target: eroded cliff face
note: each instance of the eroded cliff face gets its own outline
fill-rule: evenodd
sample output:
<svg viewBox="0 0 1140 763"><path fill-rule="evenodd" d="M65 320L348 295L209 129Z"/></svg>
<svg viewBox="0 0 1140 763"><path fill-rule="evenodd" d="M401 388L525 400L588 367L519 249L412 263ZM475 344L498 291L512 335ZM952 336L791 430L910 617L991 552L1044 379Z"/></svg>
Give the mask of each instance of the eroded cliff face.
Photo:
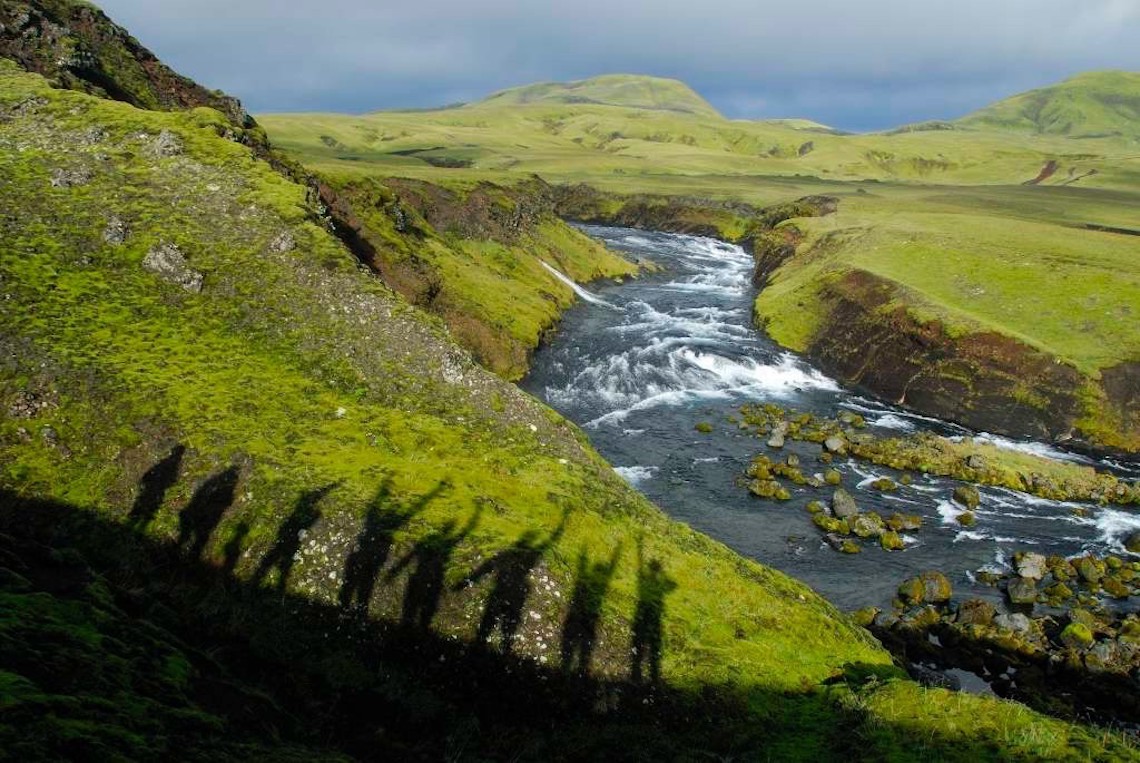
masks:
<svg viewBox="0 0 1140 763"><path fill-rule="evenodd" d="M1012 339L993 332L951 337L940 320L921 322L903 305L895 285L864 271L854 270L837 277L823 289L823 302L828 312L826 328L815 337L808 353L831 372L896 403L987 431L1001 431L1048 439L1070 432L1080 412L1078 393L1084 380L1077 370Z"/></svg>

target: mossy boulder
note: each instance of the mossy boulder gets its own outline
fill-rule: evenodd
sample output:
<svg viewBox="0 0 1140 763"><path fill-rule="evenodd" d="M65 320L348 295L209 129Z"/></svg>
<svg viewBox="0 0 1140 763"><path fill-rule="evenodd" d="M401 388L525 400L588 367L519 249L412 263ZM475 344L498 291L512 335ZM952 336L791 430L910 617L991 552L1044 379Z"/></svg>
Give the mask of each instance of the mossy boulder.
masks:
<svg viewBox="0 0 1140 763"><path fill-rule="evenodd" d="M841 488L834 492L831 504L831 508L834 515L839 518L844 519L853 517L859 513L858 507L854 499L849 492Z"/></svg>
<svg viewBox="0 0 1140 763"><path fill-rule="evenodd" d="M1059 637L1062 644L1067 647L1073 649L1082 650L1088 648L1094 641L1094 635L1091 629L1083 623L1077 622L1072 622L1063 630Z"/></svg>
<svg viewBox="0 0 1140 763"><path fill-rule="evenodd" d="M1102 588L1105 593L1115 599L1121 600L1129 598L1131 594L1129 587L1120 581L1112 577L1105 577L1102 582Z"/></svg>
<svg viewBox="0 0 1140 763"><path fill-rule="evenodd" d="M923 522L923 518L919 515L913 515L896 513L886 520L887 527L896 532L915 531L921 529Z"/></svg>
<svg viewBox="0 0 1140 763"><path fill-rule="evenodd" d="M1104 576L1106 571L1106 566L1102 561L1091 557L1081 557L1075 564L1077 574L1083 582L1090 584L1096 584L1100 582Z"/></svg>
<svg viewBox="0 0 1140 763"><path fill-rule="evenodd" d="M1140 531L1138 531L1130 534L1125 540L1124 544L1126 549L1130 552L1136 554L1140 554Z"/></svg>
<svg viewBox="0 0 1140 763"><path fill-rule="evenodd" d="M915 577L907 580L898 589L899 598L908 605L915 605L927 603L940 604L948 602L952 595L952 587L950 581L943 573L936 571L926 571Z"/></svg>
<svg viewBox="0 0 1140 763"><path fill-rule="evenodd" d="M871 538L876 538L882 535L885 529L884 523L882 519L877 513L871 512L856 514L853 518L849 518L852 532L857 536L864 539Z"/></svg>
<svg viewBox="0 0 1140 763"><path fill-rule="evenodd" d="M997 612L995 607L990 603L980 599L972 599L959 604L956 614L956 622L962 625L973 625L988 626L992 624Z"/></svg>
<svg viewBox="0 0 1140 763"><path fill-rule="evenodd" d="M1057 582L1052 585L1047 587L1043 592L1048 602L1054 606L1061 604L1071 599L1074 595L1073 591L1064 582Z"/></svg>
<svg viewBox="0 0 1140 763"><path fill-rule="evenodd" d="M749 490L753 495L764 499L786 501L791 499L791 492L777 481L773 480L758 480L752 481L749 485Z"/></svg>
<svg viewBox="0 0 1140 763"><path fill-rule="evenodd" d="M879 537L881 547L887 551L905 550L905 543L902 538L897 532L890 530L886 530L881 533Z"/></svg>
<svg viewBox="0 0 1140 763"><path fill-rule="evenodd" d="M824 514L827 512L827 506L818 500L812 500L806 506L806 510L813 515Z"/></svg>
<svg viewBox="0 0 1140 763"><path fill-rule="evenodd" d="M1022 577L1017 577L1008 582L1006 593L1011 603L1018 605L1029 605L1033 604L1037 601L1038 591L1034 580Z"/></svg>
<svg viewBox="0 0 1140 763"><path fill-rule="evenodd" d="M957 516L956 521L963 527L969 528L977 525L977 517L975 513L971 511L967 511Z"/></svg>
<svg viewBox="0 0 1140 763"><path fill-rule="evenodd" d="M892 480L886 477L875 480L871 485L871 487L876 490L882 492L893 492L898 490L898 485Z"/></svg>
<svg viewBox="0 0 1140 763"><path fill-rule="evenodd" d="M977 509L981 502L980 494L977 488L971 485L961 485L955 488L953 495L953 500L970 511Z"/></svg>
<svg viewBox="0 0 1140 763"><path fill-rule="evenodd" d="M850 529L847 520L837 518L823 513L813 515L813 523L825 533L843 535L850 535Z"/></svg>
<svg viewBox="0 0 1140 763"><path fill-rule="evenodd" d="M827 484L833 486L839 486L842 482L842 475L837 469L830 469L824 474L824 479Z"/></svg>
<svg viewBox="0 0 1140 763"><path fill-rule="evenodd" d="M694 429L698 432L704 434L708 434L714 432L714 427L711 423L707 422L700 422L695 425Z"/></svg>
<svg viewBox="0 0 1140 763"><path fill-rule="evenodd" d="M1046 556L1033 552L1019 552L1014 555L1014 567L1017 573L1020 577L1034 580L1039 580L1043 579L1048 569Z"/></svg>

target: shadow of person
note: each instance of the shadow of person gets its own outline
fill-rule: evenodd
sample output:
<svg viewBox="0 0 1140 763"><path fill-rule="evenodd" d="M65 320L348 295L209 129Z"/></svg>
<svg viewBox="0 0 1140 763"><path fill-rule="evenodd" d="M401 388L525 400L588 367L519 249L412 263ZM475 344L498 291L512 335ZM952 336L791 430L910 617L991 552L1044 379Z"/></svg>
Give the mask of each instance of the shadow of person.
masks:
<svg viewBox="0 0 1140 763"><path fill-rule="evenodd" d="M456 549L475 529L480 521L483 508L479 506L465 526L457 530L457 522L451 519L439 529L417 542L411 550L395 564L386 578L392 580L410 565L413 569L409 576L403 601L401 622L405 626L425 631L430 628L438 609L445 585L446 570Z"/></svg>
<svg viewBox="0 0 1140 763"><path fill-rule="evenodd" d="M233 503L239 478L238 468L232 467L209 478L199 486L189 502L179 514L179 534L178 545L190 559L201 559L212 534L227 510Z"/></svg>
<svg viewBox="0 0 1140 763"><path fill-rule="evenodd" d="M240 559L244 547L244 543L251 530L250 524L243 520L234 529L223 550L224 559L222 568L227 577L232 576Z"/></svg>
<svg viewBox="0 0 1140 763"><path fill-rule="evenodd" d="M146 529L153 521L160 509L170 488L174 486L178 480L182 461L186 448L180 444L174 447L168 455L148 469L139 482L139 491L128 517L128 525L133 529L140 532Z"/></svg>
<svg viewBox="0 0 1140 763"><path fill-rule="evenodd" d="M448 487L448 483L443 481L406 508L391 500L391 478L385 480L370 504L361 530L351 551L346 560L343 583L339 592L340 606L366 613L382 569L390 556L395 534L419 514Z"/></svg>
<svg viewBox="0 0 1140 763"><path fill-rule="evenodd" d="M539 543L537 531L528 530L509 548L501 552L472 572L460 585L471 585L488 576L493 576L493 583L477 633L477 642L486 643L497 628L499 632L502 652L509 654L521 623L524 606L531 591L530 574L550 548L556 544L565 531L569 512L564 510L560 523L545 541Z"/></svg>
<svg viewBox="0 0 1140 763"><path fill-rule="evenodd" d="M607 562L590 562L584 550L579 553L577 564L576 579L566 617L563 624L561 640L561 667L565 673L582 677L588 676L603 604L616 571L623 550L620 543Z"/></svg>
<svg viewBox="0 0 1140 763"><path fill-rule="evenodd" d="M322 517L317 505L338 485L331 484L315 490L307 491L300 496L288 518L280 525L274 545L261 559L251 581L255 586L260 584L274 568L278 571L276 586L279 591L284 592L305 535Z"/></svg>
<svg viewBox="0 0 1140 763"><path fill-rule="evenodd" d="M666 597L677 588L677 583L666 575L660 560L654 559L645 563L642 544L639 540L638 551L637 603L632 624L631 663L631 680L636 683L642 683L647 679L655 684L659 680L663 641L663 621Z"/></svg>

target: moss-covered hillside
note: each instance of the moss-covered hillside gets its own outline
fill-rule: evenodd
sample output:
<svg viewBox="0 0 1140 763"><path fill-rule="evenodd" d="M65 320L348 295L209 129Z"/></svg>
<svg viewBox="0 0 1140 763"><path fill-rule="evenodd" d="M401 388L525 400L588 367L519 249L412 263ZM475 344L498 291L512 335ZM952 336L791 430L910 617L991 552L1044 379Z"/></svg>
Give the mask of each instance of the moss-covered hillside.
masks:
<svg viewBox="0 0 1140 763"><path fill-rule="evenodd" d="M473 361L439 320L394 292L332 232L310 189L285 178L238 140L218 110L152 111L52 86L8 60L0 63L0 405L0 751L15 759L689 759L1115 759L1135 755L1115 734L1042 717L1014 704L921 688L901 678L884 649L807 588L669 520L616 476L572 425Z"/></svg>

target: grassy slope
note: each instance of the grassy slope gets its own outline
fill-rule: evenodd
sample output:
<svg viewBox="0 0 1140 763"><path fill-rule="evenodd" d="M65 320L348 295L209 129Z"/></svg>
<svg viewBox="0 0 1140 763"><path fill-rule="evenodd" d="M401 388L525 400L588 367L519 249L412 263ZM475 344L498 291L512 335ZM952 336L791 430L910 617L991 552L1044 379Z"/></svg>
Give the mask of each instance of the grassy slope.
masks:
<svg viewBox="0 0 1140 763"><path fill-rule="evenodd" d="M1140 73L1119 71L1084 73L1058 84L1014 96L975 112L957 121L961 125L980 128L995 128L1033 133L1066 135L1077 138L1088 138L1118 135L1133 138L1140 137Z"/></svg>
<svg viewBox="0 0 1140 763"><path fill-rule="evenodd" d="M602 559L618 544L627 549L603 609L596 670L618 676L626 669L626 636L635 598L637 563L633 551L642 537L646 558L660 558L679 588L666 599L664 675L677 688L732 683L751 698L757 717L786 718L779 695L791 703L849 663L887 664L889 657L801 584L744 560L665 517L620 481L560 418L478 368L450 343L442 326L409 307L357 267L337 242L316 223L303 189L280 178L241 146L218 137L221 116L208 110L164 115L48 88L42 80L0 63L0 160L8 185L0 261L4 296L0 309L6 358L0 385L7 406L28 392L47 404L28 418L7 417L0 428L1 481L24 495L69 502L112 522L124 522L140 477L178 442L188 447L179 478L147 531L155 540L172 539L188 525L179 515L199 481L231 464L239 470L235 501L202 536L204 560L217 564L227 544L239 577L248 577L268 551L301 491L332 487L319 506L324 515L299 542L289 588L316 603L335 604L337 584L366 504L383 482L404 502L431 495L421 514L396 537L401 549L477 512L480 522L455 555L446 577L451 582L529 529L552 530L567 510L569 526L542 563L552 585L527 602L543 622L559 622L566 600L579 553ZM921 758L960 750L963 754L1070 755L1115 744L1008 704L920 690L904 681L845 699L861 708L868 749ZM206 279L202 294L188 294L139 267L151 246L175 242ZM476 586L445 595L435 626L442 635L470 639L485 588ZM805 728L787 752L812 758L828 752L830 730ZM37 701L38 692L6 672L1 700L9 710ZM167 158L149 154L155 135L166 128L185 142L185 153ZM90 169L88 183L53 189L50 172L60 167ZM939 741L941 733L975 716L991 719L968 740ZM118 215L132 230L126 244L115 248L101 238L110 215ZM539 659L544 626L528 623L519 652ZM399 599L383 593L373 602L376 617L398 617ZM298 246L284 253L269 246L287 231Z"/></svg>

